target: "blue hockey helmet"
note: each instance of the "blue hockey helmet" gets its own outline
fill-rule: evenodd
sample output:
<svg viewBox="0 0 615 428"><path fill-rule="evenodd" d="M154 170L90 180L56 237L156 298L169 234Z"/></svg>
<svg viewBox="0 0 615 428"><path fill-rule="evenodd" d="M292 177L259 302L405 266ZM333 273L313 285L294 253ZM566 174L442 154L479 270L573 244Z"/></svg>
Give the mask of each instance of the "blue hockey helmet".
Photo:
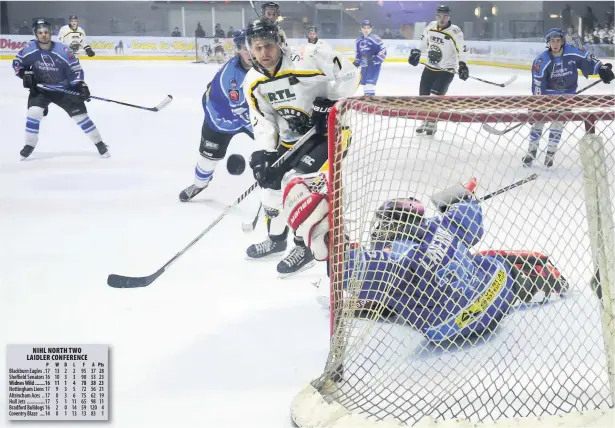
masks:
<svg viewBox="0 0 615 428"><path fill-rule="evenodd" d="M553 38L558 38L558 37L565 41L565 34L563 29L559 28L551 28L547 33L545 37L546 43L549 43L550 39Z"/></svg>
<svg viewBox="0 0 615 428"><path fill-rule="evenodd" d="M367 19L361 22L361 26L362 28L365 27L369 27L371 28L372 26L371 21Z"/></svg>
<svg viewBox="0 0 615 428"><path fill-rule="evenodd" d="M246 31L242 29L243 30L236 30L233 34L233 43L235 47L239 50L246 49Z"/></svg>
<svg viewBox="0 0 615 428"><path fill-rule="evenodd" d="M407 198L399 198L388 200L381 204L375 213L375 220L372 229L371 236L374 240L388 242L401 239L408 239L419 243L423 238L425 234L424 219L425 221L425 206L416 198L409 197Z"/></svg>

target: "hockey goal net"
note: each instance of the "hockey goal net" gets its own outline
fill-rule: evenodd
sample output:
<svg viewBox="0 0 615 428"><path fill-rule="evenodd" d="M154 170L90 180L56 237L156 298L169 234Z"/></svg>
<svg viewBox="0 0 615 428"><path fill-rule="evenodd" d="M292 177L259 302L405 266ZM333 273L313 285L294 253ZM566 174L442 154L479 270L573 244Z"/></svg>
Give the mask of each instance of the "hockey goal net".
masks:
<svg viewBox="0 0 615 428"><path fill-rule="evenodd" d="M615 192L615 97L611 95L570 96L434 97L360 97L339 101L330 117L330 221L331 343L324 373L296 395L291 407L293 421L300 427L353 427L442 426L488 426L496 422L529 426L614 426L615 342L614 312L615 253L613 209ZM474 176L478 181L477 196L487 194L538 172L539 178L482 202L484 236L471 250L523 250L545 254L568 283L565 292L539 304L515 299L512 307L492 332L440 341L429 340L408 318L433 316L439 302L430 302L430 296L406 300L406 317L390 307L395 297L417 293L417 289L396 279L380 286L378 298L360 297L366 273L349 267L349 251L373 248L374 212L388 199L414 197L424 202L427 217L440 214L428 203L432 194ZM523 168L521 160L527 152L530 130L533 123L546 123L534 166ZM554 121L563 124L561 140L552 168L544 168L545 150ZM437 132L432 136L417 135L416 130L424 120L437 121Z"/></svg>

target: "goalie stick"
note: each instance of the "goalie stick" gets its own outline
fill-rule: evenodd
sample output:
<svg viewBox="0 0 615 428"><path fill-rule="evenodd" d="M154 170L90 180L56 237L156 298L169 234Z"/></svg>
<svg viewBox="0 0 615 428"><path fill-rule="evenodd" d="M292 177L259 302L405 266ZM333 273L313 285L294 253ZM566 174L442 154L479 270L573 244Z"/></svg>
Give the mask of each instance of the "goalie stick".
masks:
<svg viewBox="0 0 615 428"><path fill-rule="evenodd" d="M97 100L114 103L126 106L145 110L154 112L158 112L170 104L173 99L172 95L167 95L157 106L153 107L147 107L104 98L90 95L90 98ZM37 87L49 91L60 92L65 94L79 97L83 98L82 94L78 92L69 90L63 88L59 88L47 86L43 84L37 84Z"/></svg>
<svg viewBox="0 0 615 428"><path fill-rule="evenodd" d="M110 274L107 280L107 284L114 288L138 288L147 286L154 282L159 277L178 259L212 229L216 225L236 206L240 203L257 187L259 183L255 182L245 191L231 204L226 207L221 214L187 245L159 269L151 275L143 277L131 277L114 274ZM302 146L308 140L316 133L313 127L287 151L278 159L271 166L277 166L283 163Z"/></svg>
<svg viewBox="0 0 615 428"><path fill-rule="evenodd" d="M526 123L522 122L518 124L505 129L500 131L486 123L481 126L484 129L489 133L500 136L520 127ZM577 95L598 84L603 81L599 80L592 83L577 91L574 95Z"/></svg>

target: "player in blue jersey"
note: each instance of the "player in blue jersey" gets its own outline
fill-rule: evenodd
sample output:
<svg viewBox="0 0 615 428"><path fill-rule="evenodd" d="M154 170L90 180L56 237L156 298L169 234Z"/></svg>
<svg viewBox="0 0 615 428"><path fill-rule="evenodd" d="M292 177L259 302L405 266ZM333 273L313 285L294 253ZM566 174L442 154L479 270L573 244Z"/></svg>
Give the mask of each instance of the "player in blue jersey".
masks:
<svg viewBox="0 0 615 428"><path fill-rule="evenodd" d="M205 116L201 132L199 151L199 156L195 169L194 183L182 191L179 196L180 201L185 202L189 201L208 186L213 176L217 163L225 157L231 138L240 133L244 133L253 138L252 126L250 122L247 102L241 86L246 74L252 68L252 61L246 45L246 34L244 30L237 30L234 35L233 40L237 54L221 67L207 87L202 99Z"/></svg>
<svg viewBox="0 0 615 428"><path fill-rule="evenodd" d="M558 27L548 31L546 35L547 50L538 55L534 61L532 68L532 91L534 95L552 95L573 94L577 91L579 70L586 78L590 75L598 74L604 83L610 83L614 77L611 63L602 64L591 52L583 51L570 44L566 43L564 31ZM564 122L556 121L551 124L544 164L548 168L552 167L562 134ZM544 123L534 123L531 130L528 152L522 160L524 166L531 167L536 157L540 139L543 132Z"/></svg>
<svg viewBox="0 0 615 428"><path fill-rule="evenodd" d="M427 219L424 205L415 198L402 198L385 201L374 214L368 246L346 250L343 269L345 281L360 281L360 286L352 288L357 292L357 316L396 316L432 341L455 340L459 338L485 334L494 330L503 318L517 303L541 303L564 294L568 288L567 282L545 256L539 253L498 251L486 251L474 253L470 249L483 238L483 215L481 206L473 194L477 182L474 178L464 185L458 184L435 194L431 199L441 214ZM328 260L329 206L325 176L296 176L286 186L284 192L284 207L289 219L289 226L307 243L317 259Z"/></svg>
<svg viewBox="0 0 615 428"><path fill-rule="evenodd" d="M103 143L100 133L88 115L84 100L88 101L90 97L90 91L84 80L84 74L79 61L73 54L68 46L51 40L51 25L43 19L39 19L33 24L34 40L24 45L23 49L18 52L12 64L16 75L23 80L23 86L30 90L25 133L25 145L20 153L23 159L29 157L37 144L41 120L46 116L49 104L55 104L64 110L81 128L95 145L100 155L104 157L109 157L107 146ZM38 84L80 92L80 96L67 95L63 93L40 89Z"/></svg>
<svg viewBox="0 0 615 428"><path fill-rule="evenodd" d="M362 35L356 39L356 51L354 65L361 68L362 77L360 84L362 86L364 95L372 96L375 95L376 87L382 64L386 57L386 49L383 42L379 36L372 33L372 26L370 20L363 20L361 26Z"/></svg>

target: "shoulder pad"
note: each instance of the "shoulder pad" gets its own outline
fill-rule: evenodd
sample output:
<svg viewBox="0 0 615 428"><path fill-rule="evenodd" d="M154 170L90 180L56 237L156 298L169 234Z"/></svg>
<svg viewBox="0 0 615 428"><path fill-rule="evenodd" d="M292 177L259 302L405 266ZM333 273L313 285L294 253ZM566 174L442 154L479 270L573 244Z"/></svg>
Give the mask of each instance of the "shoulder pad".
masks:
<svg viewBox="0 0 615 428"><path fill-rule="evenodd" d="M376 34L371 33L368 37L377 42L381 42L383 40Z"/></svg>

